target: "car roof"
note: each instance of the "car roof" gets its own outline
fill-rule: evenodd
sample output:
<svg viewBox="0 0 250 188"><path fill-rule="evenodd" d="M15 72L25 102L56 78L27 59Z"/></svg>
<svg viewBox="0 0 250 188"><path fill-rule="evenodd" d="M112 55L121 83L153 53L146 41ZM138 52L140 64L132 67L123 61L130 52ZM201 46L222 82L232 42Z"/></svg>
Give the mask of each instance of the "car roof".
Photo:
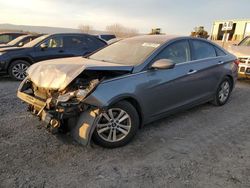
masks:
<svg viewBox="0 0 250 188"><path fill-rule="evenodd" d="M183 37L185 36L169 35L140 35L142 36L137 36L126 39L124 40L136 41L149 42L154 43L158 43L162 44L170 40L177 38Z"/></svg>
<svg viewBox="0 0 250 188"><path fill-rule="evenodd" d="M92 36L92 35L85 33L51 33L53 34L48 34L49 36L56 35L87 35Z"/></svg>

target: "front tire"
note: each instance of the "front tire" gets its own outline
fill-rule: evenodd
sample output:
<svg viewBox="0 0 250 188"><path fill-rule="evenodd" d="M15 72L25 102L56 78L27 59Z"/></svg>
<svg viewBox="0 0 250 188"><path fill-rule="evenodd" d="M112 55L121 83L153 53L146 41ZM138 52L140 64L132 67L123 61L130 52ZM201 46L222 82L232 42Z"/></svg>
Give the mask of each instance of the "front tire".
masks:
<svg viewBox="0 0 250 188"><path fill-rule="evenodd" d="M21 81L26 77L26 70L29 68L30 64L30 63L24 60L16 60L14 61L13 61L9 67L8 72L11 77L16 80Z"/></svg>
<svg viewBox="0 0 250 188"><path fill-rule="evenodd" d="M231 94L232 88L232 84L231 80L227 77L223 79L223 80L219 85L216 92L213 102L213 104L217 106L221 106L227 103L228 100Z"/></svg>
<svg viewBox="0 0 250 188"><path fill-rule="evenodd" d="M135 135L139 127L139 118L137 110L136 110L132 104L126 101L122 101L117 103L112 106L105 112L101 113L97 123L96 128L93 134L93 141L97 144L107 148L114 148L123 146L130 142Z"/></svg>

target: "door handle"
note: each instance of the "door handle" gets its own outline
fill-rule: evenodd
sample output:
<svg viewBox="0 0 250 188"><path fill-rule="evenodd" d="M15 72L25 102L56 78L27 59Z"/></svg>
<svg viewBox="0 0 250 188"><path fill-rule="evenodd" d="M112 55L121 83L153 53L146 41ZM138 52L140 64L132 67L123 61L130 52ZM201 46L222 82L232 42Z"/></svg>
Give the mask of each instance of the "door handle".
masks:
<svg viewBox="0 0 250 188"><path fill-rule="evenodd" d="M191 70L187 73L188 75L193 74L197 72L197 70Z"/></svg>
<svg viewBox="0 0 250 188"><path fill-rule="evenodd" d="M224 64L224 61L219 61L217 64L219 65Z"/></svg>
<svg viewBox="0 0 250 188"><path fill-rule="evenodd" d="M64 52L64 50L60 50L57 52L62 53Z"/></svg>

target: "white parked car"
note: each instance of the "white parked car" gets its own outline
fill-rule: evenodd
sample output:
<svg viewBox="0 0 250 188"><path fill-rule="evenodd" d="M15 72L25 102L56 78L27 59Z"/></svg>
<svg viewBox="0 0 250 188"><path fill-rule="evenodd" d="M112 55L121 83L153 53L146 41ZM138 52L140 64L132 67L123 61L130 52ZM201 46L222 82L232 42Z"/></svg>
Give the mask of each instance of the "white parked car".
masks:
<svg viewBox="0 0 250 188"><path fill-rule="evenodd" d="M239 64L239 71L238 69L239 77L241 77L250 78L250 36L246 36L238 45L229 46L228 51L232 53L233 54L238 57L240 63Z"/></svg>

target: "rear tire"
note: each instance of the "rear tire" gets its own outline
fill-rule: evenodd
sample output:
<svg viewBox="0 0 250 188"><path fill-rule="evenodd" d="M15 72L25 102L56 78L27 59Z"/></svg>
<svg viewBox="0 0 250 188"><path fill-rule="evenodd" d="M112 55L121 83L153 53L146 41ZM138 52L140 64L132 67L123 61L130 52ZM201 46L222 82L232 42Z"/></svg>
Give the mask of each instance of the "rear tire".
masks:
<svg viewBox="0 0 250 188"><path fill-rule="evenodd" d="M11 77L16 80L21 81L26 77L26 70L29 68L30 64L30 63L24 60L16 60L12 62L11 63L11 64L8 69L8 72Z"/></svg>
<svg viewBox="0 0 250 188"><path fill-rule="evenodd" d="M101 114L100 115L99 121L98 121L94 132L93 133L93 141L97 144L103 147L110 148L114 148L123 146L130 142L135 135L139 127L139 118L137 110L136 110L132 104L126 101L122 101L113 105L105 112Z"/></svg>
<svg viewBox="0 0 250 188"><path fill-rule="evenodd" d="M227 77L223 79L223 80L219 85L217 89L216 93L214 97L214 100L211 102L216 106L221 106L227 103L228 100L231 94L232 88L232 83L230 79L230 78Z"/></svg>

